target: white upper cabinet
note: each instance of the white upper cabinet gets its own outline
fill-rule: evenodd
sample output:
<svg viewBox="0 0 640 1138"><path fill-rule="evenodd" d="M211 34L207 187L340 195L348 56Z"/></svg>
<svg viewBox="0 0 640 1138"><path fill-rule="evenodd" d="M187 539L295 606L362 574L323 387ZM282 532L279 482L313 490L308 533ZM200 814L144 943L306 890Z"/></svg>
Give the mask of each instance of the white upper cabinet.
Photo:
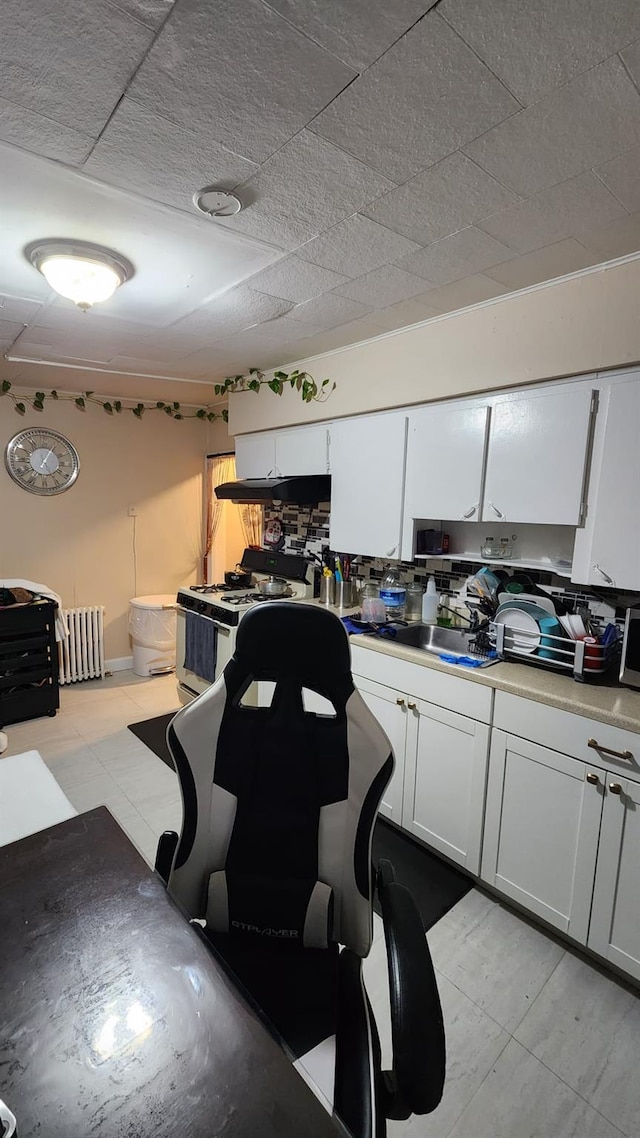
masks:
<svg viewBox="0 0 640 1138"><path fill-rule="evenodd" d="M273 431L237 436L236 441L236 472L238 478L264 478L271 475L296 476L328 473L328 430L325 423L279 431Z"/></svg>
<svg viewBox="0 0 640 1138"><path fill-rule="evenodd" d="M405 413L393 412L339 421L330 426L330 466L332 480L330 526L330 545L333 550L377 557L399 559L400 553L406 446L407 417Z"/></svg>
<svg viewBox="0 0 640 1138"><path fill-rule="evenodd" d="M425 407L411 412L409 416L406 474L405 514L408 519L415 518L478 521L479 517L483 466L489 408L478 404L450 404L442 407Z"/></svg>
<svg viewBox="0 0 640 1138"><path fill-rule="evenodd" d="M496 403L492 410L487 460L482 520L492 522L532 523L577 526L581 523L584 481L592 408L592 392L589 387L575 385L562 390L519 395Z"/></svg>
<svg viewBox="0 0 640 1138"><path fill-rule="evenodd" d="M588 513L585 531L577 534L572 579L581 584L640 590L640 372L601 391L601 427L597 437L588 498Z"/></svg>
<svg viewBox="0 0 640 1138"><path fill-rule="evenodd" d="M275 472L275 432L265 432L265 433L241 435L235 438L236 477L240 479L251 478L264 478Z"/></svg>
<svg viewBox="0 0 640 1138"><path fill-rule="evenodd" d="M324 424L296 428L276 433L275 461L277 473L284 476L326 474L328 470L328 427Z"/></svg>

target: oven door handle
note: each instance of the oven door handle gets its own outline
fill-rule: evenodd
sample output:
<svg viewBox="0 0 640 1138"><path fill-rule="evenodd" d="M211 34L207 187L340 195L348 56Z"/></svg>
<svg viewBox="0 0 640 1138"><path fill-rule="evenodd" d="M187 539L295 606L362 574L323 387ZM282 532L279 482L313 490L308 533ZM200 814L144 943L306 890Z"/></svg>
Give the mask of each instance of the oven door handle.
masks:
<svg viewBox="0 0 640 1138"><path fill-rule="evenodd" d="M233 626L227 624L209 616L203 613L197 612L180 605L177 606L178 612L187 613L192 613L200 619L206 620L214 624L218 628L223 631L230 631Z"/></svg>

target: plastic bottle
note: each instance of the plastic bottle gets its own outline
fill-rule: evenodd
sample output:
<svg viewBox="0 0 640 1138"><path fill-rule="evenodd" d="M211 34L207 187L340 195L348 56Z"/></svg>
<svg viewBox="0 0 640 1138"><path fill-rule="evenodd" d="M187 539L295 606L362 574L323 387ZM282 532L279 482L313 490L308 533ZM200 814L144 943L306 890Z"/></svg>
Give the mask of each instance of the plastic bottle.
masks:
<svg viewBox="0 0 640 1138"><path fill-rule="evenodd" d="M397 570L389 566L386 574L382 580L380 590L380 598L384 603L388 620L404 620L406 597L406 590L401 581L400 576Z"/></svg>
<svg viewBox="0 0 640 1138"><path fill-rule="evenodd" d="M438 601L438 596L434 577L430 577L427 584L427 587L422 599L422 623L429 624L435 625L437 623Z"/></svg>

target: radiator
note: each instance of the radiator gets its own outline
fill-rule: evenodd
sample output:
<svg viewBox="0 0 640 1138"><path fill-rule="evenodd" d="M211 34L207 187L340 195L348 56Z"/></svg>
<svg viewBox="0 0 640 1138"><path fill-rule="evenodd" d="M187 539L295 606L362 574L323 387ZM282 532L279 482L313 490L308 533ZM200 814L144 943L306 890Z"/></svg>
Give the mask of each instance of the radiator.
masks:
<svg viewBox="0 0 640 1138"><path fill-rule="evenodd" d="M104 678L105 673L104 658L104 606L89 606L62 610L69 629L69 636L59 643L59 683L64 684L95 678Z"/></svg>

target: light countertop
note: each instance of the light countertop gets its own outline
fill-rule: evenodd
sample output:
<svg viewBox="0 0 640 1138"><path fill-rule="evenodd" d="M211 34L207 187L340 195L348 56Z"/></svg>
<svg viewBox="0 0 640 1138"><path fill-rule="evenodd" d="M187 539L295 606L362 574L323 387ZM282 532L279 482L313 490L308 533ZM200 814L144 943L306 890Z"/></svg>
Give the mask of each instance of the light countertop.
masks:
<svg viewBox="0 0 640 1138"><path fill-rule="evenodd" d="M381 638L364 635L350 636L351 642L367 650L384 653L425 667L431 668L522 697L533 700L624 729L640 733L640 692L619 685L611 680L581 683L568 676L550 670L513 662L502 662L483 669L469 669L440 661L437 657L418 649Z"/></svg>

